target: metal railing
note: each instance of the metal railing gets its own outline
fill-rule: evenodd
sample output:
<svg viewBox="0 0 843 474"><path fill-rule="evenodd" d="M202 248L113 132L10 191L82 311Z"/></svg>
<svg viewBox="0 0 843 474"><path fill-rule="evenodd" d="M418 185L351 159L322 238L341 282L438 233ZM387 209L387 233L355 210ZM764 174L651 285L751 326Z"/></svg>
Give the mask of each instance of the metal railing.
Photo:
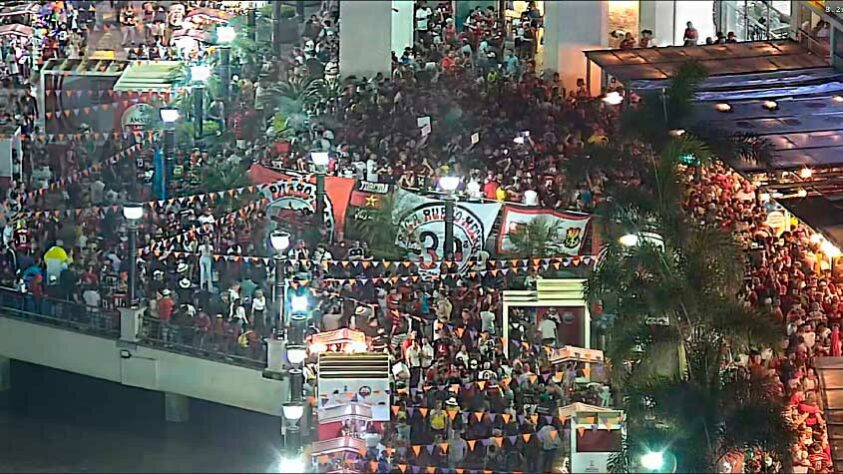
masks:
<svg viewBox="0 0 843 474"><path fill-rule="evenodd" d="M97 336L117 339L120 335L120 319L119 312L102 308L95 308L68 301L46 297L36 297L30 293L25 293L9 288L0 288L0 315L11 318Z"/></svg>
<svg viewBox="0 0 843 474"><path fill-rule="evenodd" d="M258 369L266 368L266 345L262 338L250 343L245 347L239 343L239 336L216 331L212 328L206 331L192 324L184 324L164 323L159 319L148 315L143 317L139 339L141 344L168 351L234 365Z"/></svg>

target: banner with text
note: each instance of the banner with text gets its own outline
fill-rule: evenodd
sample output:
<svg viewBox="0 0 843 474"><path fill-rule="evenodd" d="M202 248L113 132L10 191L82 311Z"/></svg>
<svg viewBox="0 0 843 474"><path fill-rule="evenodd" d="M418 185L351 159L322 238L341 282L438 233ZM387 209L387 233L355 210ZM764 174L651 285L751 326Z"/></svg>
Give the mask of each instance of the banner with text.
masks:
<svg viewBox="0 0 843 474"><path fill-rule="evenodd" d="M548 227L555 232L555 237L550 245L554 255L581 255L585 241L590 221L590 215L579 215L548 210L526 208L507 205L504 209L501 227L497 243L497 254L504 254L516 252L517 248L510 239L510 233L518 231L519 227L525 226L538 219L546 220Z"/></svg>
<svg viewBox="0 0 843 474"><path fill-rule="evenodd" d="M399 227L395 244L407 250L409 259L417 263L422 271L436 274L445 254L445 205L443 201L410 192L399 188L394 193L393 221ZM483 249L502 206L502 203L486 203L456 202L454 214L454 261L460 270L464 269L472 257Z"/></svg>

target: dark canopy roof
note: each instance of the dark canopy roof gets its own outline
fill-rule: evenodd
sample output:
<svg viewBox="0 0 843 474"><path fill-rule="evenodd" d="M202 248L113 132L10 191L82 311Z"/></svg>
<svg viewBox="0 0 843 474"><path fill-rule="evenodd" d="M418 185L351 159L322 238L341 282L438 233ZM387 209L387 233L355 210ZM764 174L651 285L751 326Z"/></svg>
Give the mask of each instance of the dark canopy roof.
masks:
<svg viewBox="0 0 843 474"><path fill-rule="evenodd" d="M708 71L710 76L778 71L827 66L827 58L818 56L791 40L780 40L723 44L686 47L641 48L625 50L597 50L585 52L586 56L610 75L625 83L637 80L659 80L671 78L680 65L689 60L698 60Z"/></svg>

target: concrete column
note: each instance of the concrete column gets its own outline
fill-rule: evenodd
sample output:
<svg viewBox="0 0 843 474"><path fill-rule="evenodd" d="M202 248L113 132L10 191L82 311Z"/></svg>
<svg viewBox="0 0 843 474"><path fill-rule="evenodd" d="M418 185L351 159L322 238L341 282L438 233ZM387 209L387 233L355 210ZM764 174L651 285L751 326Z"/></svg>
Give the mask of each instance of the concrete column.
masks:
<svg viewBox="0 0 843 474"><path fill-rule="evenodd" d="M638 38L642 30L648 29L653 31L653 43L658 46L667 46L675 44L674 32L675 30L675 4L674 0L642 0L639 4L639 21L640 27L638 32L634 32L634 36Z"/></svg>
<svg viewBox="0 0 843 474"><path fill-rule="evenodd" d="M0 357L0 392L8 391L11 387L11 359L4 357Z"/></svg>
<svg viewBox="0 0 843 474"><path fill-rule="evenodd" d="M404 49L413 45L414 33L414 0L392 0L391 42L391 48L399 57Z"/></svg>
<svg viewBox="0 0 843 474"><path fill-rule="evenodd" d="M586 58L582 51L608 48L608 4L607 0L588 1L559 0L545 3L545 18L544 63L546 69L559 73L567 90L571 90L575 87L577 78L586 79ZM592 66L591 76L592 94L598 94L600 90L599 68Z"/></svg>
<svg viewBox="0 0 843 474"><path fill-rule="evenodd" d="M370 78L380 72L387 76L391 75L392 21L392 0L370 0L368 1L354 1L342 2L340 13L340 74L344 77L353 76Z"/></svg>
<svg viewBox="0 0 843 474"><path fill-rule="evenodd" d="M118 308L120 315L120 330L121 334L120 339L126 342L137 342L142 326L142 317L145 311L146 307L138 307L134 308Z"/></svg>
<svg viewBox="0 0 843 474"><path fill-rule="evenodd" d="M183 395L167 392L165 392L165 398L164 402L165 408L165 419L167 422L182 423L189 420L189 398Z"/></svg>
<svg viewBox="0 0 843 474"><path fill-rule="evenodd" d="M284 370L284 366L286 359L286 348L285 341L272 338L266 338L265 340L267 344L267 371L279 373Z"/></svg>

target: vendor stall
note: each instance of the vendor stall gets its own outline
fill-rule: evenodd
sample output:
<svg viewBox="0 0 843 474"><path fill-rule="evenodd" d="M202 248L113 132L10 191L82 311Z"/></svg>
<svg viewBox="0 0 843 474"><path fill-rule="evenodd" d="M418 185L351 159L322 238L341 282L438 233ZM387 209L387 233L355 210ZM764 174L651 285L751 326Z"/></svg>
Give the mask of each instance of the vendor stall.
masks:
<svg viewBox="0 0 843 474"><path fill-rule="evenodd" d="M14 36L22 38L31 38L34 34L34 28L18 23L13 23L9 24L0 25L0 37Z"/></svg>
<svg viewBox="0 0 843 474"><path fill-rule="evenodd" d="M614 453L621 451L625 434L624 417L623 411L589 405L582 403L575 403L559 408L558 416L570 421L570 433L569 438L571 458L570 471L578 473L597 473L608 472L608 465L609 457Z"/></svg>
<svg viewBox="0 0 843 474"><path fill-rule="evenodd" d="M6 124L0 125L0 185L6 188L12 180L18 177L22 180L22 164L21 159L23 155L22 151L21 128L16 124Z"/></svg>
<svg viewBox="0 0 843 474"><path fill-rule="evenodd" d="M390 417L390 365L388 355L381 353L354 353L326 352L319 355L317 374L317 387L318 395L317 412L320 419L333 413L326 410L355 404L370 407L373 421L388 421Z"/></svg>
<svg viewBox="0 0 843 474"><path fill-rule="evenodd" d="M38 14L41 9L37 2L3 2L7 4L5 7L0 8L0 22L7 24L15 24L32 25ZM18 3L15 5L8 5L9 3Z"/></svg>
<svg viewBox="0 0 843 474"><path fill-rule="evenodd" d="M346 328L337 330L318 333L312 336L309 347L310 352L318 354L326 352L336 352L355 353L366 352L368 347L366 341L366 337L364 333Z"/></svg>

